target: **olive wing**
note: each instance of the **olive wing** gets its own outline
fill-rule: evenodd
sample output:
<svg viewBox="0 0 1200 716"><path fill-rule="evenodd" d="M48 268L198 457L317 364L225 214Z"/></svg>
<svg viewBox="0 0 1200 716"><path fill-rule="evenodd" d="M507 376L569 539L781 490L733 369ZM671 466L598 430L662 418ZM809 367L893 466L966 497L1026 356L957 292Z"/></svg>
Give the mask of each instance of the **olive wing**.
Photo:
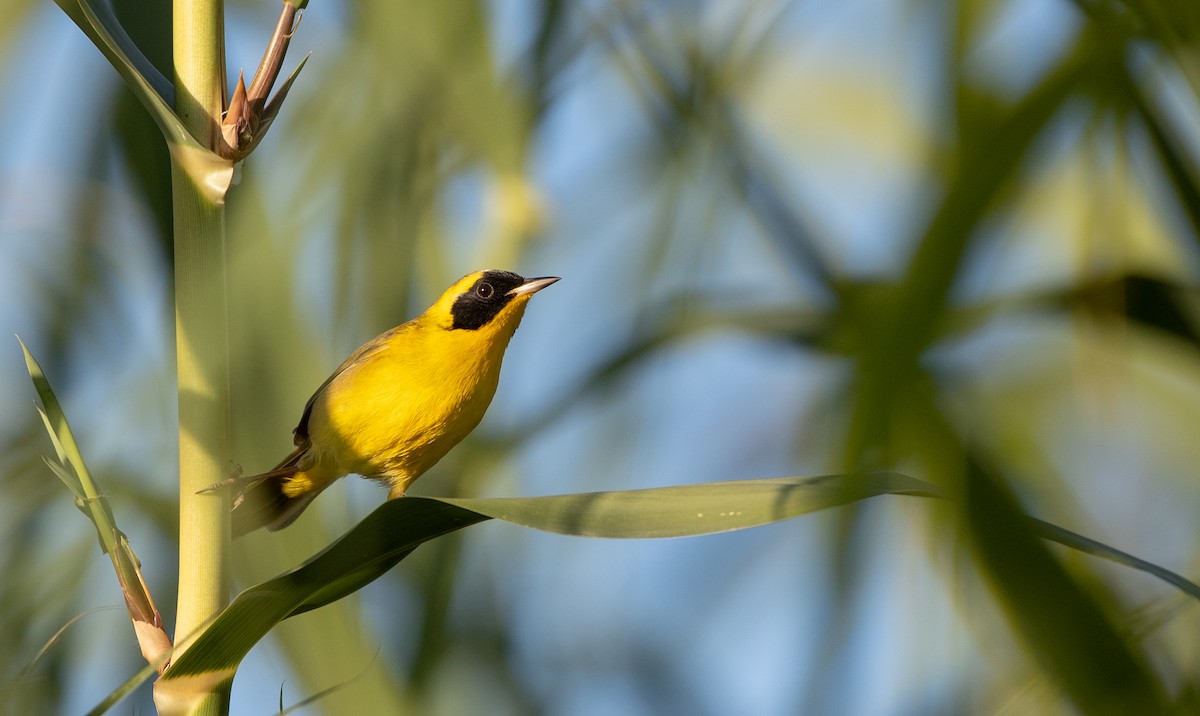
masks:
<svg viewBox="0 0 1200 716"><path fill-rule="evenodd" d="M366 362L386 350L392 339L409 325L407 323L388 330L361 346L344 361L317 389L306 403L303 413L298 425L293 431L295 445L303 445L309 441L308 426L314 404L328 387L347 371L355 366Z"/></svg>

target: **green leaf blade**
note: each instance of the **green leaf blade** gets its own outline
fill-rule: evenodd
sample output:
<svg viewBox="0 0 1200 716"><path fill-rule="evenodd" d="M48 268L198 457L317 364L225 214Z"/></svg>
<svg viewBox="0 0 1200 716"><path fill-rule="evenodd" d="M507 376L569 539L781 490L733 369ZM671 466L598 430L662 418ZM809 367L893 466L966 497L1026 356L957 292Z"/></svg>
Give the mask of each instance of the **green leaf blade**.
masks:
<svg viewBox="0 0 1200 716"><path fill-rule="evenodd" d="M385 502L337 541L294 569L242 592L165 672L163 679L168 680L224 672L231 674L248 651L283 619L323 606L359 590L388 571L423 542L489 518L464 509L432 500L414 497Z"/></svg>
<svg viewBox="0 0 1200 716"><path fill-rule="evenodd" d="M546 531L579 536L628 538L671 537L716 533L762 525L886 493L936 496L934 486L906 476L885 473L876 475L750 480L627 491L526 498L459 499L410 497L385 502L339 540L294 569L242 592L168 669L163 679L178 679L209 674L232 674L248 651L283 619L324 605L355 592L384 574L425 541L491 518Z"/></svg>
<svg viewBox="0 0 1200 716"><path fill-rule="evenodd" d="M680 537L719 533L759 526L885 494L940 496L934 486L904 475L888 473L857 476L837 475L809 478L785 478L718 482L651 489L524 498L439 498L443 501L490 517L536 529L566 535L625 539Z"/></svg>
<svg viewBox="0 0 1200 716"><path fill-rule="evenodd" d="M1084 713L1106 714L1141 713L1167 713L1165 689L1150 667L1144 651L1125 637L1105 612L1093 592L1080 585L1038 538L1039 525L1032 523L1019 511L1016 500L1005 484L974 461L967 477L965 500L965 530L987 580L1015 630L1060 689Z"/></svg>
<svg viewBox="0 0 1200 716"><path fill-rule="evenodd" d="M110 557L143 653L148 662L155 663L170 646L170 641L141 572L140 561L116 524L116 520L108 501L92 479L64 412L43 370L26 346L18 337L31 379L42 403L38 410L59 460L44 458L45 462L73 495L76 506L90 521L96 530L101 550Z"/></svg>
<svg viewBox="0 0 1200 716"><path fill-rule="evenodd" d="M205 683L232 679L244 656L283 619L326 605L359 590L392 568L424 542L487 519L499 519L530 528L565 535L617 538L677 537L710 534L768 524L886 494L943 497L937 486L895 472L873 474L733 481L638 490L517 498L433 498L411 497L385 502L337 541L297 567L241 593L170 666L161 678L166 682L198 678ZM1161 577L1166 570L1146 570L1146 563L1095 542L1054 533L1064 544L1110 558L1117 554L1128 558L1122 562Z"/></svg>
<svg viewBox="0 0 1200 716"><path fill-rule="evenodd" d="M182 144L199 148L198 144L185 129L172 109L174 90L171 84L144 55L124 30L109 6L84 0L55 0L56 3L92 42L125 80L133 93L152 116L168 141L173 144Z"/></svg>
<svg viewBox="0 0 1200 716"><path fill-rule="evenodd" d="M74 471L74 476L55 471L77 497L84 499L91 499L99 496L74 437L64 412L40 365L20 338L18 337L24 356L27 369L42 405L39 409L51 440L64 468L68 463Z"/></svg>

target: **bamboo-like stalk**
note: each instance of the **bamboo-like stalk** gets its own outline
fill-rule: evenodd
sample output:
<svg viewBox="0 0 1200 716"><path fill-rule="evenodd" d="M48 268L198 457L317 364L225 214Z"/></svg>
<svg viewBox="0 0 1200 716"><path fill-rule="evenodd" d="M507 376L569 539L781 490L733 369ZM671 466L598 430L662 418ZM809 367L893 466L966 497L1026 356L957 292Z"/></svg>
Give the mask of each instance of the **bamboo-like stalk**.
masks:
<svg viewBox="0 0 1200 716"><path fill-rule="evenodd" d="M226 566L229 545L228 506L225 497L196 492L228 476L230 452L228 352L224 195L206 188L204 173L177 151L172 154L175 267L175 307L180 433L180 517L178 605L175 628L176 658L187 649L190 641L227 603L229 589ZM175 110L187 129L206 148L217 149L224 92L223 0L174 0L173 14ZM185 709L192 713L227 714L229 693L227 683L203 695Z"/></svg>
<svg viewBox="0 0 1200 716"><path fill-rule="evenodd" d="M219 125L224 106L225 89L223 0L173 0L173 46L175 101L175 113L201 145L214 150L219 146Z"/></svg>

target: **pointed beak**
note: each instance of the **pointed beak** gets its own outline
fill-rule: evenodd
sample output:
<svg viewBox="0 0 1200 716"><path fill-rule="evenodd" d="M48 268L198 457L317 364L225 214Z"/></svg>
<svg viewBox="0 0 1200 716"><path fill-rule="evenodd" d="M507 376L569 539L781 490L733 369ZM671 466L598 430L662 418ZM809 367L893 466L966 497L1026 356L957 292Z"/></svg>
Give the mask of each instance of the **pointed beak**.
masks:
<svg viewBox="0 0 1200 716"><path fill-rule="evenodd" d="M518 296L535 293L548 286L560 280L560 277L540 277L528 279L517 287L510 290L507 294L514 297Z"/></svg>

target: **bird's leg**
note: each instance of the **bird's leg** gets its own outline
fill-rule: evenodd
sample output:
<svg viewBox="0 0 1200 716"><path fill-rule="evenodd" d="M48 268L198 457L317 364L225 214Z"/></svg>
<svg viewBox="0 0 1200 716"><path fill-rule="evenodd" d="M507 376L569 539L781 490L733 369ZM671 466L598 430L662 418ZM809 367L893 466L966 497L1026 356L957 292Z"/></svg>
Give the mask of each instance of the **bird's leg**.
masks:
<svg viewBox="0 0 1200 716"><path fill-rule="evenodd" d="M224 480L220 481L200 490L197 494L200 494L215 491L235 485L242 479L243 469L241 465L235 463L234 469L231 475Z"/></svg>

